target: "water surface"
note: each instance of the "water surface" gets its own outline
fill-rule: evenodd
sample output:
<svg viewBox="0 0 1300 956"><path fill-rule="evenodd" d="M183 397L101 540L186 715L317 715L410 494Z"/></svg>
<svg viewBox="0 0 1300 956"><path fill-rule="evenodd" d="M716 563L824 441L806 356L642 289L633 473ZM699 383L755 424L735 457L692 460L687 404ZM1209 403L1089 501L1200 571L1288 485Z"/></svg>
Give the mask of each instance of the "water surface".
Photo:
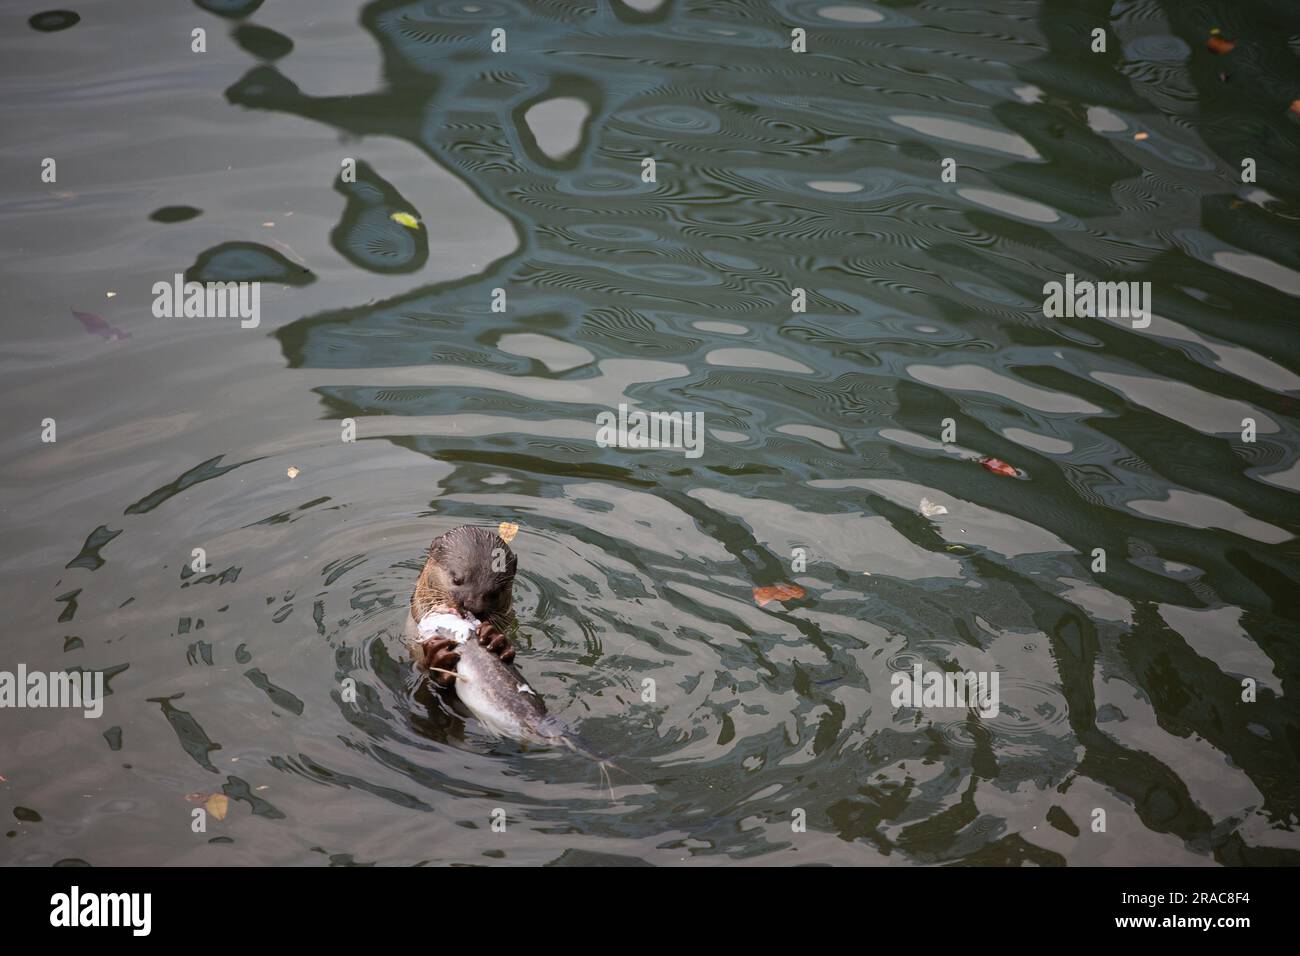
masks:
<svg viewBox="0 0 1300 956"><path fill-rule="evenodd" d="M13 4L1 15L4 270L3 597L8 617L0 668L104 670L113 691L101 720L50 710L0 711L0 860L12 864L726 863L1188 865L1290 863L1300 860L1297 604L1300 178L1294 7L1288 2L609 2L206 0L191 6L84 3L68 28L34 30ZM612 805L582 758L495 741L411 689L399 641L410 589L430 539L457 524L517 523L519 665L553 710L637 774ZM153 317L151 286L199 264L213 277L262 279L262 323ZM1122 319L1044 317L1042 284L1065 277L1152 283L1155 316L1143 330ZM704 454L597 447L595 419L616 406L704 413ZM998 714L891 706L891 676L922 668L999 672ZM230 815L191 833L194 799L228 795ZM806 597L758 606L752 589L787 582ZM1238 43L1226 57L1204 49L1212 26ZM100 314L113 331L90 335L70 310ZM980 455L1012 463L1016 478L980 468ZM57 159L58 183L39 182L40 158ZM808 30L808 53L789 52L792 27ZM1258 182L1241 183L1241 158L1256 159ZM1088 51L1096 26L1107 29L1108 52Z"/></svg>

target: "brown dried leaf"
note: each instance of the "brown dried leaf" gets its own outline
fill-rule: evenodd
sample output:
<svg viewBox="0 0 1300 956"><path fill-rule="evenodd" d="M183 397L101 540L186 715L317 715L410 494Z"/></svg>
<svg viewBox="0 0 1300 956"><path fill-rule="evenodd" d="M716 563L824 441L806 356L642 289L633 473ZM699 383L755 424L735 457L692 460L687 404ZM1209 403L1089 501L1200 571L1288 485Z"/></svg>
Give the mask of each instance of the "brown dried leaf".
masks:
<svg viewBox="0 0 1300 956"><path fill-rule="evenodd" d="M997 474L1009 477L1019 477L1019 472L1015 467L997 458L982 458L980 462L985 469Z"/></svg>
<svg viewBox="0 0 1300 956"><path fill-rule="evenodd" d="M518 532L518 524L503 521L499 525L498 530L498 534L504 542L509 543L514 539Z"/></svg>
<svg viewBox="0 0 1300 956"><path fill-rule="evenodd" d="M804 589L797 585L784 583L771 586L761 587L755 587L752 593L760 608L773 601L780 601L797 600L803 598L806 593Z"/></svg>

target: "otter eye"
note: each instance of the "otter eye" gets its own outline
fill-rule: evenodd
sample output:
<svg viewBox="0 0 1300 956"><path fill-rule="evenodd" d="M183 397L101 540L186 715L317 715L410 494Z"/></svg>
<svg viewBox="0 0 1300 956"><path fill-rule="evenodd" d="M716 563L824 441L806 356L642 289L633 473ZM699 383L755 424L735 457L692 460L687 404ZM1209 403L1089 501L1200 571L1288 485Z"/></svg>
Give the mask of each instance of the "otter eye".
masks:
<svg viewBox="0 0 1300 956"><path fill-rule="evenodd" d="M464 578L459 575L454 575L452 579L454 586L463 586L465 582Z"/></svg>

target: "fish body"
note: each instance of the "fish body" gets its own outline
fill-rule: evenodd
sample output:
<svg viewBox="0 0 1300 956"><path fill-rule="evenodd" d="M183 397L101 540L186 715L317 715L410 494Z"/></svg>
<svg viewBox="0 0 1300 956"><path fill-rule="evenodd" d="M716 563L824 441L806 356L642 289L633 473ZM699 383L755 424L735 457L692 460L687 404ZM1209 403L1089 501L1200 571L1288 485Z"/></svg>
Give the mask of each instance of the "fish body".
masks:
<svg viewBox="0 0 1300 956"><path fill-rule="evenodd" d="M480 623L471 615L462 616L436 609L422 617L418 626L421 640L451 639L457 641L459 658L456 668L455 693L460 703L492 733L529 743L564 744L567 735L562 722L547 714L544 701L528 684L517 668L508 663L473 639Z"/></svg>
<svg viewBox="0 0 1300 956"><path fill-rule="evenodd" d="M604 782L609 785L608 768L620 768L588 746L558 718L547 713L544 701L513 664L507 663L476 640L479 623L472 615L461 616L437 606L418 621L419 640L453 639L458 643L458 658L454 691L460 704L492 734L526 743L564 747L597 763Z"/></svg>
<svg viewBox="0 0 1300 956"><path fill-rule="evenodd" d="M461 703L492 733L530 743L553 745L564 744L565 730L560 721L548 714L542 698L530 687L517 669L475 641L469 641L460 646L455 691Z"/></svg>
<svg viewBox="0 0 1300 956"><path fill-rule="evenodd" d="M459 615L452 612L435 609L420 619L417 626L420 640L452 639L461 645L477 633L480 621L471 614Z"/></svg>

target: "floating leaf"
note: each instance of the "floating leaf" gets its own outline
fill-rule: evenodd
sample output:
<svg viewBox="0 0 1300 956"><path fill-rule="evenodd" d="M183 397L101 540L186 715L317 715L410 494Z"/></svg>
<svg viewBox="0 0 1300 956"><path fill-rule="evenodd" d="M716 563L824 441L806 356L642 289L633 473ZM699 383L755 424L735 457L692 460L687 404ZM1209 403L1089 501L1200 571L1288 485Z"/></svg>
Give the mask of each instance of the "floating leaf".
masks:
<svg viewBox="0 0 1300 956"><path fill-rule="evenodd" d="M412 215L406 212L395 212L390 215L391 220L401 225L411 229L419 229L420 225L418 220Z"/></svg>
<svg viewBox="0 0 1300 956"><path fill-rule="evenodd" d="M1134 141L1141 141L1145 140L1149 138L1149 133L1144 131L1140 131L1135 133L1133 137Z"/></svg>
<svg viewBox="0 0 1300 956"><path fill-rule="evenodd" d="M1300 116L1300 99L1296 99L1291 102L1290 107L1290 111L1294 114Z"/></svg>
<svg viewBox="0 0 1300 956"><path fill-rule="evenodd" d="M291 466L287 469L286 475L291 479L296 478L300 471L297 467Z"/></svg>
<svg viewBox="0 0 1300 956"><path fill-rule="evenodd" d="M980 462L985 469L993 473L1009 477L1019 477L1019 471L1013 466L997 458L989 457L980 459Z"/></svg>
<svg viewBox="0 0 1300 956"><path fill-rule="evenodd" d="M219 821L225 820L228 810L229 799L225 794L219 793L215 793L210 796L205 804L205 808L209 814Z"/></svg>
<svg viewBox="0 0 1300 956"><path fill-rule="evenodd" d="M920 503L920 513L927 517L934 517L947 514L948 510L945 506L933 503L927 498L923 498Z"/></svg>
<svg viewBox="0 0 1300 956"><path fill-rule="evenodd" d="M94 313L71 310L72 315L80 322L88 333L99 335L107 340L118 340L129 338L130 334L110 325L104 318Z"/></svg>
<svg viewBox="0 0 1300 956"><path fill-rule="evenodd" d="M518 524L503 521L499 524L498 531L498 535L504 542L509 543L514 539L518 532Z"/></svg>
<svg viewBox="0 0 1300 956"><path fill-rule="evenodd" d="M771 586L753 588L753 595L760 608L773 601L780 601L797 600L803 598L806 593L803 588L793 584L779 584Z"/></svg>
<svg viewBox="0 0 1300 956"><path fill-rule="evenodd" d="M1235 42L1226 39L1219 35L1215 30L1206 42L1207 49L1211 52L1217 55L1223 55L1233 50L1235 46Z"/></svg>

